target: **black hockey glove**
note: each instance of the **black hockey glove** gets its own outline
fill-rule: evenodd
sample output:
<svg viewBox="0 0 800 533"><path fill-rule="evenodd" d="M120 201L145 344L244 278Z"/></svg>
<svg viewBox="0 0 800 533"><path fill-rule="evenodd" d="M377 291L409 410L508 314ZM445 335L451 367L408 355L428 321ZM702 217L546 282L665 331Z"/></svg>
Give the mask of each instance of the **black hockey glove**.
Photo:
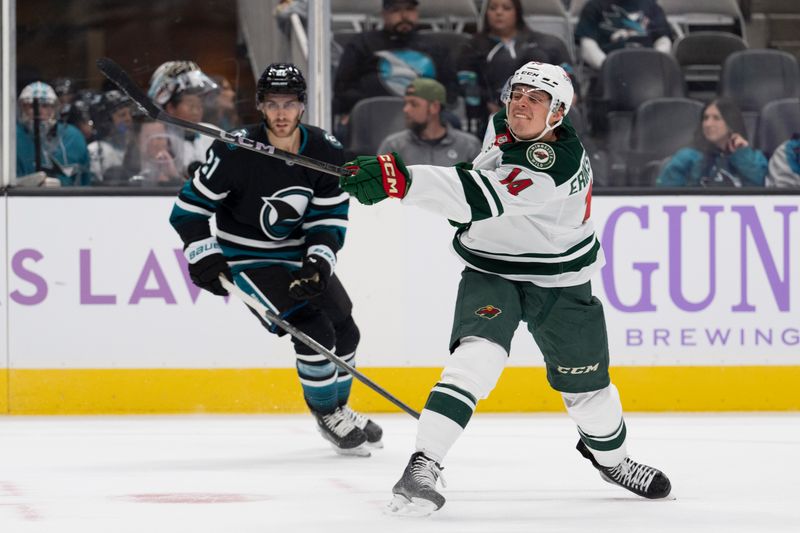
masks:
<svg viewBox="0 0 800 533"><path fill-rule="evenodd" d="M224 296L228 294L219 280L219 275L224 274L229 280L232 279L232 273L224 257L221 253L213 253L204 257L195 263L189 263L188 268L191 280L195 285L216 295Z"/></svg>
<svg viewBox="0 0 800 533"><path fill-rule="evenodd" d="M290 273L292 278L289 287L289 293L291 297L297 300L306 300L311 299L321 294L325 289L332 274L332 270L329 262L320 256L315 254L311 254L305 257L302 267L298 270Z"/></svg>

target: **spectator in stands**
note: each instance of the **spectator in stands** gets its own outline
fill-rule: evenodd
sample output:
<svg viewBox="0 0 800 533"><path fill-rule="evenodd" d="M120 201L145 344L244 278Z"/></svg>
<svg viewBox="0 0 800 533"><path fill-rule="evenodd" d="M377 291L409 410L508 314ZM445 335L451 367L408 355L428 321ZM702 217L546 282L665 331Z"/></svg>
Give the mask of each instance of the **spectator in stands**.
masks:
<svg viewBox="0 0 800 533"><path fill-rule="evenodd" d="M74 79L67 77L60 77L53 80L52 86L56 93L61 107L63 108L74 101L77 98L78 92L77 84Z"/></svg>
<svg viewBox="0 0 800 533"><path fill-rule="evenodd" d="M417 77L436 78L446 87L450 104L454 103L458 92L458 86L454 68L447 49L433 42L423 34L418 33L417 29L419 17L417 0L383 0L383 29L365 32L354 37L347 43L336 73L334 85L334 113L339 115L342 124L347 124L350 111L358 101L368 97L392 95L403 96L408 85Z"/></svg>
<svg viewBox="0 0 800 533"><path fill-rule="evenodd" d="M378 149L378 153L397 152L407 164L421 164L443 166L451 166L460 161L470 161L480 152L481 144L475 136L455 129L442 120L441 113L446 101L446 89L438 81L426 78L417 78L407 87L403 110L408 129L391 135L384 140Z"/></svg>
<svg viewBox="0 0 800 533"><path fill-rule="evenodd" d="M203 121L214 125L225 131L229 131L242 125L236 107L236 92L229 81L224 76L218 75L212 75L211 78L217 86L219 90L210 92L204 97L204 110Z"/></svg>
<svg viewBox="0 0 800 533"><path fill-rule="evenodd" d="M769 160L768 173L766 180L766 187L789 188L800 188L800 133L797 133L778 147Z"/></svg>
<svg viewBox="0 0 800 533"><path fill-rule="evenodd" d="M174 137L169 133L165 124L154 120L145 115L137 115L133 123L133 136L124 157L124 167L127 172L130 184L146 186L178 186L183 183L184 179L178 166L173 145Z"/></svg>
<svg viewBox="0 0 800 533"><path fill-rule="evenodd" d="M148 92L148 96L168 113L183 120L198 123L203 119L203 96L217 90L217 86L193 61L167 61L156 69L151 78ZM212 138L170 126L167 131L173 138L171 146L177 167L182 175L188 176L193 168L204 161L206 152L213 142Z"/></svg>
<svg viewBox="0 0 800 533"><path fill-rule="evenodd" d="M94 123L90 112L91 100L83 99L74 99L73 101L62 106L60 113L60 121L64 123L72 125L81 131L87 143L91 142L95 135Z"/></svg>
<svg viewBox="0 0 800 533"><path fill-rule="evenodd" d="M88 145L92 172L97 181L105 181L107 172L112 169L116 170L123 165L125 152L129 143L133 136L132 128L133 124L133 104L128 96L117 90L110 90L96 97L91 108L97 138Z"/></svg>
<svg viewBox="0 0 800 533"><path fill-rule="evenodd" d="M614 50L627 47L651 47L664 53L671 54L671 39L672 33L663 10L656 0L588 0L581 11L575 34L576 39L580 44L581 55L586 64L599 71L608 53Z"/></svg>
<svg viewBox="0 0 800 533"><path fill-rule="evenodd" d="M529 29L524 22L521 0L489 0L484 16L482 28L461 51L458 61L458 79L467 108L468 128L470 132L480 136L485 129L489 115L500 110L500 92L506 81L521 66L530 61L568 65L572 62L566 45L559 37Z"/></svg>
<svg viewBox="0 0 800 533"><path fill-rule="evenodd" d="M83 135L76 127L56 120L58 98L54 89L44 82L36 81L24 87L18 98L18 117L16 130L17 163L16 170L18 178L43 170L48 176L58 178L62 186L81 185L89 185L91 178L89 167L89 158L85 139ZM38 107L38 117L35 111Z"/></svg>
<svg viewBox="0 0 800 533"><path fill-rule="evenodd" d="M727 98L717 98L705 106L692 146L680 149L669 161L659 175L656 182L658 186L678 187L685 186L731 186L735 187L750 186L764 186L767 172L767 161L763 153L751 147L745 135L746 129L740 110L732 100Z"/></svg>

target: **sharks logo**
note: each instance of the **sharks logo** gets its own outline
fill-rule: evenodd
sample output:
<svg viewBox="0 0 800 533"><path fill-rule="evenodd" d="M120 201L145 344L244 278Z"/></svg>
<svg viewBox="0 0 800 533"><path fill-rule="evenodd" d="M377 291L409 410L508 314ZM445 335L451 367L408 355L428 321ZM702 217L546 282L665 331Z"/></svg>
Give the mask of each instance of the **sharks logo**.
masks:
<svg viewBox="0 0 800 533"><path fill-rule="evenodd" d="M378 51L375 55L379 57L378 70L379 79L385 88L391 93L402 97L409 84L418 77L436 78L436 68L430 56L415 50L402 49L391 51Z"/></svg>
<svg viewBox="0 0 800 533"><path fill-rule="evenodd" d="M612 5L610 11L603 11L603 21L600 25L601 29L609 33L610 37L610 42L615 42L622 41L637 37L643 38L647 36L647 31L649 24L649 20L642 11L628 12L618 5Z"/></svg>
<svg viewBox="0 0 800 533"><path fill-rule="evenodd" d="M312 189L300 187L291 187L278 191L272 197L262 197L263 203L260 215L260 223L263 232L274 240L282 240L287 238L301 223L312 194Z"/></svg>

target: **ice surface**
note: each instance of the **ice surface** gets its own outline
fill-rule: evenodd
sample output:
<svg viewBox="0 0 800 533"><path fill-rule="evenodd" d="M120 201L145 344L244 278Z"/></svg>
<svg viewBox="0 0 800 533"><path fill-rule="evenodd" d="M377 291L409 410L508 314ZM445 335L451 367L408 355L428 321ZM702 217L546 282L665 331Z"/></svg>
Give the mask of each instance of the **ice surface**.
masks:
<svg viewBox="0 0 800 533"><path fill-rule="evenodd" d="M676 501L647 501L602 481L592 466L575 451L576 430L566 415L492 415L478 413L444 463L446 506L427 520L384 516L382 510L413 449L416 422L407 415L380 415L374 418L385 428L385 448L366 458L336 456L317 432L311 415L114 417L0 417L0 533L53 532L242 532L388 533L623 532L800 532L800 414L769 414L627 415L629 450L635 459L663 469L672 480Z"/></svg>

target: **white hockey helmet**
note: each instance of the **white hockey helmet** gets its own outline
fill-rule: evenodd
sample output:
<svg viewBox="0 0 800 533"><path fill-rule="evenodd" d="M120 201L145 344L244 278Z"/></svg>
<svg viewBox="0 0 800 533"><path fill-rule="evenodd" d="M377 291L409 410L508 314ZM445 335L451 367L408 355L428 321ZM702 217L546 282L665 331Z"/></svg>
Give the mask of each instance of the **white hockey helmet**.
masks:
<svg viewBox="0 0 800 533"><path fill-rule="evenodd" d="M564 111L562 115L566 116L571 107L574 95L574 88L570 79L566 72L561 66L531 61L519 68L507 81L501 93L501 101L507 106L511 99L511 93L515 85L525 85L548 93L551 97L551 103L546 120L546 127L540 136L532 140L537 140L561 124L563 118L554 124L550 126L550 118L563 106Z"/></svg>
<svg viewBox="0 0 800 533"><path fill-rule="evenodd" d="M17 115L17 120L31 131L35 122L33 110L29 107L36 99L40 105L48 105L56 108L58 104L58 99L55 90L49 85L40 81L36 81L25 86L20 93L18 98ZM39 116L41 127L47 130L55 126L57 119L56 113L52 112L46 113L42 109Z"/></svg>
<svg viewBox="0 0 800 533"><path fill-rule="evenodd" d="M57 96L55 90L49 85L40 81L36 81L29 84L22 89L18 98L18 102L29 104L33 103L34 99L38 99L41 104L55 105L57 101Z"/></svg>
<svg viewBox="0 0 800 533"><path fill-rule="evenodd" d="M151 77L148 92L148 96L158 105L162 107L176 96L185 93L203 95L218 88L216 83L200 70L199 66L191 61L168 61L159 66Z"/></svg>

